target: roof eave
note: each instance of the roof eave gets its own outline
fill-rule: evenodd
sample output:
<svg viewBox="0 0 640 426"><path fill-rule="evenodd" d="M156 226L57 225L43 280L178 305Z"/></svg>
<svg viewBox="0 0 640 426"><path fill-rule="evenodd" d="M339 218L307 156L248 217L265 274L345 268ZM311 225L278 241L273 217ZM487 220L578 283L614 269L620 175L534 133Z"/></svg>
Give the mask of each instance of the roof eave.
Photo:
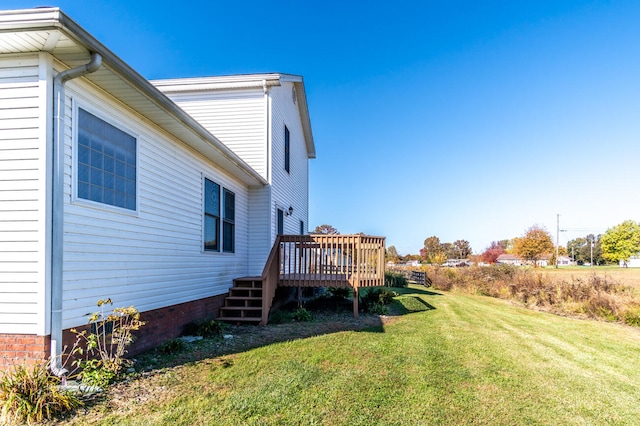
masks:
<svg viewBox="0 0 640 426"><path fill-rule="evenodd" d="M39 29L60 31L90 52L95 52L101 54L103 65L133 87L148 100L178 122L193 135L192 144L197 140L205 143L208 149L215 150L234 170L228 169L224 164L220 164L223 168L249 186L262 185L267 185L268 181L248 165L225 145L147 80L123 61L58 8L38 8L34 9L4 11L0 11L0 32L19 31L31 31ZM189 145L190 143L168 129L164 129ZM211 159L213 153L208 154L199 150L204 155Z"/></svg>

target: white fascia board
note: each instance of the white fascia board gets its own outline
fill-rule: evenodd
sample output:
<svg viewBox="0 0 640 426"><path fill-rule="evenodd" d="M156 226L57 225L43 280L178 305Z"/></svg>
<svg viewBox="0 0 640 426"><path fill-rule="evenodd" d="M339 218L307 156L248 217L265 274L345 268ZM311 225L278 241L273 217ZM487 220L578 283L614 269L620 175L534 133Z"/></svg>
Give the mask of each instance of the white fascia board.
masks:
<svg viewBox="0 0 640 426"><path fill-rule="evenodd" d="M267 88L281 85L280 74L248 74L244 75L220 76L153 80L150 82L164 93L192 92L224 90L234 90Z"/></svg>
<svg viewBox="0 0 640 426"><path fill-rule="evenodd" d="M42 8L11 10L4 10L0 11L0 31L4 32L15 31L18 23L21 30L36 30L40 28L61 27L60 18L61 10L55 6L50 8Z"/></svg>

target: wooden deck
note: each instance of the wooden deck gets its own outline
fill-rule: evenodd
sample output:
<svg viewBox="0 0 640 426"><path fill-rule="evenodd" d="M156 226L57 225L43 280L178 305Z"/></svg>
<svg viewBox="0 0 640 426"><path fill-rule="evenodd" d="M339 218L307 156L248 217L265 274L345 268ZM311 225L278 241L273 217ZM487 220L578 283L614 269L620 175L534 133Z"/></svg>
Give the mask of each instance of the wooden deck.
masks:
<svg viewBox="0 0 640 426"><path fill-rule="evenodd" d="M261 324L266 324L273 297L277 286L308 287L349 287L353 289L354 297L354 316L358 317L358 291L360 287L380 286L384 284L384 272L385 238L361 235L328 235L313 234L309 235L281 235L276 239L262 275L263 281L263 307Z"/></svg>
<svg viewBox="0 0 640 426"><path fill-rule="evenodd" d="M358 292L360 287L384 286L384 272L385 238L360 235L284 235L278 236L269 255L261 277L247 277L235 280L229 299L222 311L220 319L228 321L245 321L258 322L262 325L266 324L275 293L277 287L347 287L352 289L354 294L354 316L358 317ZM255 297L261 296L261 310L256 309L258 304ZM241 294L250 294L245 301L239 300Z"/></svg>

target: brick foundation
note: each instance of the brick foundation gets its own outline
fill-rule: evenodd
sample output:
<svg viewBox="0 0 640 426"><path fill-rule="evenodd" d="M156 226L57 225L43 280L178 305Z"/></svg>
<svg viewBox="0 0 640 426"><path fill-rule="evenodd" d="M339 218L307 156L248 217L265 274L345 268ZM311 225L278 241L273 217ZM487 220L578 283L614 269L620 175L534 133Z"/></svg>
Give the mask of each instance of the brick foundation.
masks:
<svg viewBox="0 0 640 426"><path fill-rule="evenodd" d="M34 364L37 360L44 360L48 358L50 351L50 336L43 336L24 334L0 334L0 370L6 370L8 367L25 362L30 365Z"/></svg>
<svg viewBox="0 0 640 426"><path fill-rule="evenodd" d="M217 317L227 294L223 294L141 313L141 320L148 322L136 334L136 339L127 352L130 357L151 349L171 339L180 336L185 325L197 320ZM8 366L24 362L33 363L37 360L43 360L48 359L50 351L50 336L25 335L13 334L0 334L0 370L6 370ZM63 347L71 348L76 340L76 336L68 330L63 330ZM76 327L79 332L88 326Z"/></svg>

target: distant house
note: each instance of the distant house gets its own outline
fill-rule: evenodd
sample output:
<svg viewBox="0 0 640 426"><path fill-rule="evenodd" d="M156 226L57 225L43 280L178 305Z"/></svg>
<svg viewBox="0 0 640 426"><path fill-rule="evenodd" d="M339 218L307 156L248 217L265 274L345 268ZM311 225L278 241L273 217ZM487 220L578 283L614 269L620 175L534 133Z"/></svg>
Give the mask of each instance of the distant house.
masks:
<svg viewBox="0 0 640 426"><path fill-rule="evenodd" d="M507 264L516 266L531 265L532 263L523 259L518 256L511 254L506 254L506 253L498 256L495 263L503 264ZM536 266L541 267L545 267L549 265L549 261L552 256L544 255L536 261Z"/></svg>
<svg viewBox="0 0 640 426"><path fill-rule="evenodd" d="M559 256L557 261L557 265L560 266L572 266L576 265L576 263L571 257L565 256Z"/></svg>
<svg viewBox="0 0 640 426"><path fill-rule="evenodd" d="M640 255L635 255L637 256L632 256L627 260L626 261L622 260L619 262L620 267L631 268L640 268Z"/></svg>
<svg viewBox="0 0 640 426"><path fill-rule="evenodd" d="M457 267L468 266L472 263L467 259L447 259L447 261L441 266L452 267Z"/></svg>
<svg viewBox="0 0 640 426"><path fill-rule="evenodd" d="M519 257L512 254L509 254L506 253L499 255L496 260L496 263L503 264L507 264L517 266L521 266L522 264L522 259Z"/></svg>

